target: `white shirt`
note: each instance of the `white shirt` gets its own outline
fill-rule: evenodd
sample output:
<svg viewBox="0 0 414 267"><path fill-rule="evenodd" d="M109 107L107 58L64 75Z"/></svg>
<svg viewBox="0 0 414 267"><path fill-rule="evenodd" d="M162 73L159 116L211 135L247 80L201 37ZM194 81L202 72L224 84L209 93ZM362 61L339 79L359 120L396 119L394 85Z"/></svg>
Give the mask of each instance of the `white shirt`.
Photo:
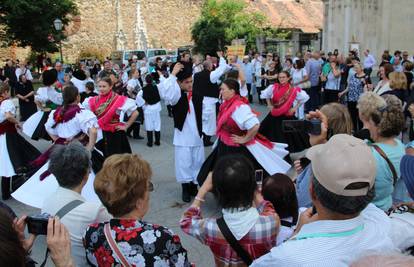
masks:
<svg viewBox="0 0 414 267"><path fill-rule="evenodd" d="M72 250L72 256L75 262L76 266L88 266L86 259L85 250L83 246L82 239L89 224L97 223L107 221L109 221L112 217L102 205L103 204L92 202L87 202L81 195L74 191L62 187L58 187L55 193L45 200L42 209L42 213L47 213L54 216L63 206L74 200L82 200L84 203L80 205L65 215L61 220L69 232L70 234Z"/></svg>
<svg viewBox="0 0 414 267"><path fill-rule="evenodd" d="M122 107L118 109L117 114L119 110L119 118L120 122L124 122L124 120L125 114L130 117L132 113L137 110L137 106L134 100L128 97ZM91 109L89 105L90 97L87 97L82 104L83 107L88 110L92 110Z"/></svg>
<svg viewBox="0 0 414 267"><path fill-rule="evenodd" d="M404 232L411 237L411 243L414 243L412 229L396 228L397 226L392 224L391 220L384 212L370 203L361 213L358 217L346 220L331 220L317 221L303 225L301 229L297 235L292 238L299 238L296 240L289 240L279 246L275 247L267 254L254 261L251 266L282 266L287 267L292 266L328 266L343 267L348 266L357 259L363 256L374 253L379 253L398 252L397 246L394 242L392 235L396 230ZM333 236L332 233L348 233L346 236ZM316 236L300 239L300 237L314 235ZM325 233L329 237L322 237Z"/></svg>
<svg viewBox="0 0 414 267"><path fill-rule="evenodd" d="M16 108L14 105L12 100L8 99L3 101L2 100L0 107L0 123L3 123L6 119L6 113L9 112L13 114L14 116L16 113Z"/></svg>
<svg viewBox="0 0 414 267"><path fill-rule="evenodd" d="M86 80L80 80L74 77L72 77L70 81L74 84L74 86L78 89L79 93L85 92L86 89L85 88L86 82L89 82Z"/></svg>
<svg viewBox="0 0 414 267"><path fill-rule="evenodd" d="M158 102L152 105L147 104L143 98L143 90L140 90L138 93L135 101L138 107L142 107L144 114L148 114L158 112L162 111L161 102Z"/></svg>
<svg viewBox="0 0 414 267"><path fill-rule="evenodd" d="M177 146L193 147L194 146L203 146L203 142L199 135L193 102L192 103L192 99L189 103L190 111L187 115L182 129L181 131L175 127L174 132L174 137L173 144ZM161 77L160 80L161 82L158 86L161 98L171 105L176 105L181 97L181 90L177 82L177 78L171 74L167 79Z"/></svg>
<svg viewBox="0 0 414 267"><path fill-rule="evenodd" d="M231 69L231 66L228 65L223 57L221 57L219 61L219 67L210 73L210 79L211 83L216 84L217 84L220 82L219 80L222 75L227 71Z"/></svg>
<svg viewBox="0 0 414 267"><path fill-rule="evenodd" d="M367 57L365 57L363 65L364 65L364 68L373 68L375 66L376 62L375 57L370 54L369 53Z"/></svg>
<svg viewBox="0 0 414 267"><path fill-rule="evenodd" d="M55 135L61 138L73 138L81 132L88 134L89 129L93 127L99 129L97 118L94 113L89 110L84 109L77 113L74 118L66 122L60 123L54 128L51 127L55 124L54 117L55 109L50 113L47 121L45 124L45 128L49 134Z"/></svg>
<svg viewBox="0 0 414 267"><path fill-rule="evenodd" d="M299 70L294 68L291 69L292 80L293 84L297 84L305 79L303 78L308 75L306 68L303 68Z"/></svg>
<svg viewBox="0 0 414 267"><path fill-rule="evenodd" d="M63 102L62 93L56 91L54 87L48 86L50 87L41 87L36 91L35 100L44 104L49 101L50 101L57 105L62 105Z"/></svg>
<svg viewBox="0 0 414 267"><path fill-rule="evenodd" d="M27 80L32 81L33 79L32 75L30 70L26 68L23 71L21 68L17 68L15 71L15 75L16 75L18 82L19 80L19 76L24 73L25 73L25 76Z"/></svg>

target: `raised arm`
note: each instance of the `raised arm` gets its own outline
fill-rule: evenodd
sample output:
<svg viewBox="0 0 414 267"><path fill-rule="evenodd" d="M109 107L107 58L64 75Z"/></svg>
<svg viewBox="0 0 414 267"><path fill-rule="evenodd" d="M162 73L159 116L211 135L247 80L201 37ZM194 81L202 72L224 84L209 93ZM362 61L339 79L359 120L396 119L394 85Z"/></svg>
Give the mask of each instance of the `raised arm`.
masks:
<svg viewBox="0 0 414 267"><path fill-rule="evenodd" d="M169 104L173 105L177 104L179 100L181 97L181 90L178 84L176 75L182 70L183 66L182 64L178 63L174 66L174 68L170 76L166 79L161 76L163 75L160 75L160 83L158 86L160 97Z"/></svg>

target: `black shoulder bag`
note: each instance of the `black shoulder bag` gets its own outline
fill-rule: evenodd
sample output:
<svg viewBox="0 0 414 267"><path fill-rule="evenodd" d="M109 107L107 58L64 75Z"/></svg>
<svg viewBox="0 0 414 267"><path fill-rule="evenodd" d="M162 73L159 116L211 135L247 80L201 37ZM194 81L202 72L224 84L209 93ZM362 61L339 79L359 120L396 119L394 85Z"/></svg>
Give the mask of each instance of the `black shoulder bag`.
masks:
<svg viewBox="0 0 414 267"><path fill-rule="evenodd" d="M228 227L223 217L221 217L217 219L217 224L221 232L226 240L237 254L243 261L248 267L253 261L251 257L247 251L241 246Z"/></svg>
<svg viewBox="0 0 414 267"><path fill-rule="evenodd" d="M64 206L57 212L55 216L56 216L60 219L61 219L68 213L80 205L84 203L83 201L79 200L73 200ZM49 254L49 249L47 248L44 259L40 266L40 267L44 267L46 265Z"/></svg>
<svg viewBox="0 0 414 267"><path fill-rule="evenodd" d="M372 146L379 154L387 163L392 173L393 177L393 186L395 186L398 179L397 171L396 170L394 166L383 150L378 146L374 144Z"/></svg>

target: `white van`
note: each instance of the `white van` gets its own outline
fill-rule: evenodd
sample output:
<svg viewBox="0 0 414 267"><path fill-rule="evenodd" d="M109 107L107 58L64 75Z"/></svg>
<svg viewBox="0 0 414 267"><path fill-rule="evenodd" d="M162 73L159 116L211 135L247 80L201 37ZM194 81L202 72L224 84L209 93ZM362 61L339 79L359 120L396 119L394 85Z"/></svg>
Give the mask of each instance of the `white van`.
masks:
<svg viewBox="0 0 414 267"><path fill-rule="evenodd" d="M161 57L163 60L167 55L167 50L162 48L155 48L153 49L147 49L147 53L146 53L148 60L148 62L154 62L156 57Z"/></svg>

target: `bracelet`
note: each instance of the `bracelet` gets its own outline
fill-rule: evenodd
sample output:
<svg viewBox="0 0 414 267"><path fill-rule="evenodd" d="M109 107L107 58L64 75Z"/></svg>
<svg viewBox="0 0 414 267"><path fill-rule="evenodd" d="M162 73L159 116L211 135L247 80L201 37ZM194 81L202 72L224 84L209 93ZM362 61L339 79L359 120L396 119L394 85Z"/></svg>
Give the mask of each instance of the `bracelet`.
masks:
<svg viewBox="0 0 414 267"><path fill-rule="evenodd" d="M196 195L195 200L197 200L201 202L206 202L204 201L206 200L201 198L197 196Z"/></svg>

